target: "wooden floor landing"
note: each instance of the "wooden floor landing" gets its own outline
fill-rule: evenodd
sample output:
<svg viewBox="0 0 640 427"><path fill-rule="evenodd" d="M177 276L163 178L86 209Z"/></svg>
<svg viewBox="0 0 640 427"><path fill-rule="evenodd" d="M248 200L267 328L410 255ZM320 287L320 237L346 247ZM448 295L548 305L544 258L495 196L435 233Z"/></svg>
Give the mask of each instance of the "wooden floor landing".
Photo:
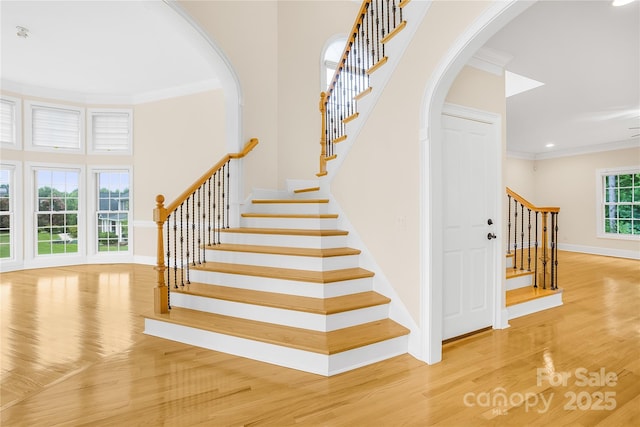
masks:
<svg viewBox="0 0 640 427"><path fill-rule="evenodd" d="M640 426L640 261L636 261L560 252L559 286L565 290L563 306L513 320L509 329L488 331L444 345L443 362L430 366L406 355L328 378L172 342L142 334L143 320L140 314L151 307L154 270L147 266L125 265L82 266L3 273L0 277L1 363L1 426L89 425L94 426L240 426L244 425L279 426L297 425L308 426L525 426ZM616 385L582 386L575 377L577 371L616 373ZM566 385L537 382L538 373L570 373ZM503 407L484 404L485 398L503 390L513 403ZM599 393L608 393L611 410L585 405L588 399L597 403ZM571 398L581 396L581 410ZM529 397L529 407L522 403L521 396Z"/></svg>

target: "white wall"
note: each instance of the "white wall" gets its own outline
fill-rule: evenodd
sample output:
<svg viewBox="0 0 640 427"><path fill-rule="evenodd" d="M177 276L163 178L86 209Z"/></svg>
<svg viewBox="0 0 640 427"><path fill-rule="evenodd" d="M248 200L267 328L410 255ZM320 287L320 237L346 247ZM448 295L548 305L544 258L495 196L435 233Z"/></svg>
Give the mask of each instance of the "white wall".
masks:
<svg viewBox="0 0 640 427"><path fill-rule="evenodd" d="M245 159L245 191L249 192L253 187L266 188L276 188L278 175L278 41L278 1L184 1L180 0L180 4L211 38L228 58L239 80L242 94L242 131L244 140L248 141L252 138L258 138L260 142L256 149Z"/></svg>
<svg viewBox="0 0 640 427"><path fill-rule="evenodd" d="M604 238L598 238L596 234L596 169L640 165L640 148L618 150L535 161L535 195L536 203L560 207L558 236L560 247L580 251L615 255L628 253L640 258L640 240L633 241Z"/></svg>
<svg viewBox="0 0 640 427"><path fill-rule="evenodd" d="M416 322L420 323L420 277L421 263L426 261L420 259L420 155L420 125L424 91L432 74L448 49L463 30L473 22L490 3L478 2L434 2L379 99L376 106L331 184L331 190Z"/></svg>

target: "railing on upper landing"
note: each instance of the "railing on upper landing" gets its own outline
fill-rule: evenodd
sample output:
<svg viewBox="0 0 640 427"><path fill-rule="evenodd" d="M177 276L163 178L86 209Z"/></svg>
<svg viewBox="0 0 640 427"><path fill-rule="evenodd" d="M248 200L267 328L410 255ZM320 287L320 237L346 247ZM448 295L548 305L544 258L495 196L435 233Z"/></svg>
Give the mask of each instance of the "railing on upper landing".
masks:
<svg viewBox="0 0 640 427"><path fill-rule="evenodd" d="M507 254L513 254L513 270L534 271L534 288L541 287L546 290L547 284L554 291L558 286L558 221L559 207L537 207L507 187L506 191L508 200L507 233L508 237Z"/></svg>
<svg viewBox="0 0 640 427"><path fill-rule="evenodd" d="M335 158L334 145L346 139L345 127L348 122L358 117L357 101L370 92L369 76L387 61L385 54L385 43L406 26L403 16L403 8L410 0L365 0L363 2L332 80L326 92L322 92L319 106L322 120L321 139L320 172L316 175L323 176L327 174L326 163Z"/></svg>
<svg viewBox="0 0 640 427"><path fill-rule="evenodd" d="M221 229L229 228L231 177L230 170L231 160L244 158L258 143L258 139L251 139L240 153L227 154L169 205L164 207L164 195L156 195L156 207L153 213L157 228L157 286L154 291L154 312L159 313L167 313L170 308L170 295L171 287L177 288L190 282L190 268L206 262L206 246L220 244Z"/></svg>

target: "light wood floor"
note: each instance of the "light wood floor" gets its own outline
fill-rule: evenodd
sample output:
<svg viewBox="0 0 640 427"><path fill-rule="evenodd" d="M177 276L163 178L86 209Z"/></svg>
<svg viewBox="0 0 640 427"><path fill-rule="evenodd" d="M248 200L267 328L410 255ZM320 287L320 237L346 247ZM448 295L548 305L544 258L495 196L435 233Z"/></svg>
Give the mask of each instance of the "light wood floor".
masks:
<svg viewBox="0 0 640 427"><path fill-rule="evenodd" d="M4 273L1 277L1 420L3 426L102 425L196 426L283 425L368 426L575 425L640 426L640 262L561 252L560 285L564 290L564 306L512 321L509 329L485 332L445 345L443 362L430 366L406 355L340 375L326 378L142 335L142 313L152 307L153 270L148 266L124 265L84 266ZM582 385L581 368L589 373L603 371L617 377L615 385ZM565 384L552 385L545 379L537 385L538 372L571 375ZM508 402L494 399L502 394Z"/></svg>

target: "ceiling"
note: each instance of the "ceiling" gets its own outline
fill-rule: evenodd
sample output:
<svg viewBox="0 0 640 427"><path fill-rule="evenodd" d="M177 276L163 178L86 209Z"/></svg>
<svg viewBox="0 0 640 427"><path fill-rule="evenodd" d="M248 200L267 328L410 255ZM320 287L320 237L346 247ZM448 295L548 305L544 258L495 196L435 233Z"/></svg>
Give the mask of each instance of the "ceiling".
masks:
<svg viewBox="0 0 640 427"><path fill-rule="evenodd" d="M162 1L4 1L0 2L1 20L0 80L2 88L28 94L95 103L139 103L218 87L212 50L186 21ZM592 1L538 1L487 42L486 47L512 58L506 65L507 70L543 82L544 86L507 98L507 127L509 152L531 157L571 152L637 143L639 138L630 138L640 131L628 129L640 125L640 1L615 9L608 0ZM29 28L29 36L25 39L16 35L16 25ZM556 144L551 148L544 147L550 143Z"/></svg>
<svg viewBox="0 0 640 427"><path fill-rule="evenodd" d="M62 94L61 98L79 101L136 103L219 86L214 67L211 48L207 48L203 39L185 20L163 1L8 1L4 0L0 2L1 20L1 68L2 88L35 95ZM18 37L16 26L26 27L29 31L27 38Z"/></svg>
<svg viewBox="0 0 640 427"><path fill-rule="evenodd" d="M584 151L595 151L614 146L639 145L639 138L630 136L640 133L639 129L628 129L640 125L640 1L614 8L608 0L592 1L538 1L488 41L485 47L513 57L505 66L507 70L544 83L543 86L507 98L507 146L510 153L533 157L542 157Z"/></svg>

